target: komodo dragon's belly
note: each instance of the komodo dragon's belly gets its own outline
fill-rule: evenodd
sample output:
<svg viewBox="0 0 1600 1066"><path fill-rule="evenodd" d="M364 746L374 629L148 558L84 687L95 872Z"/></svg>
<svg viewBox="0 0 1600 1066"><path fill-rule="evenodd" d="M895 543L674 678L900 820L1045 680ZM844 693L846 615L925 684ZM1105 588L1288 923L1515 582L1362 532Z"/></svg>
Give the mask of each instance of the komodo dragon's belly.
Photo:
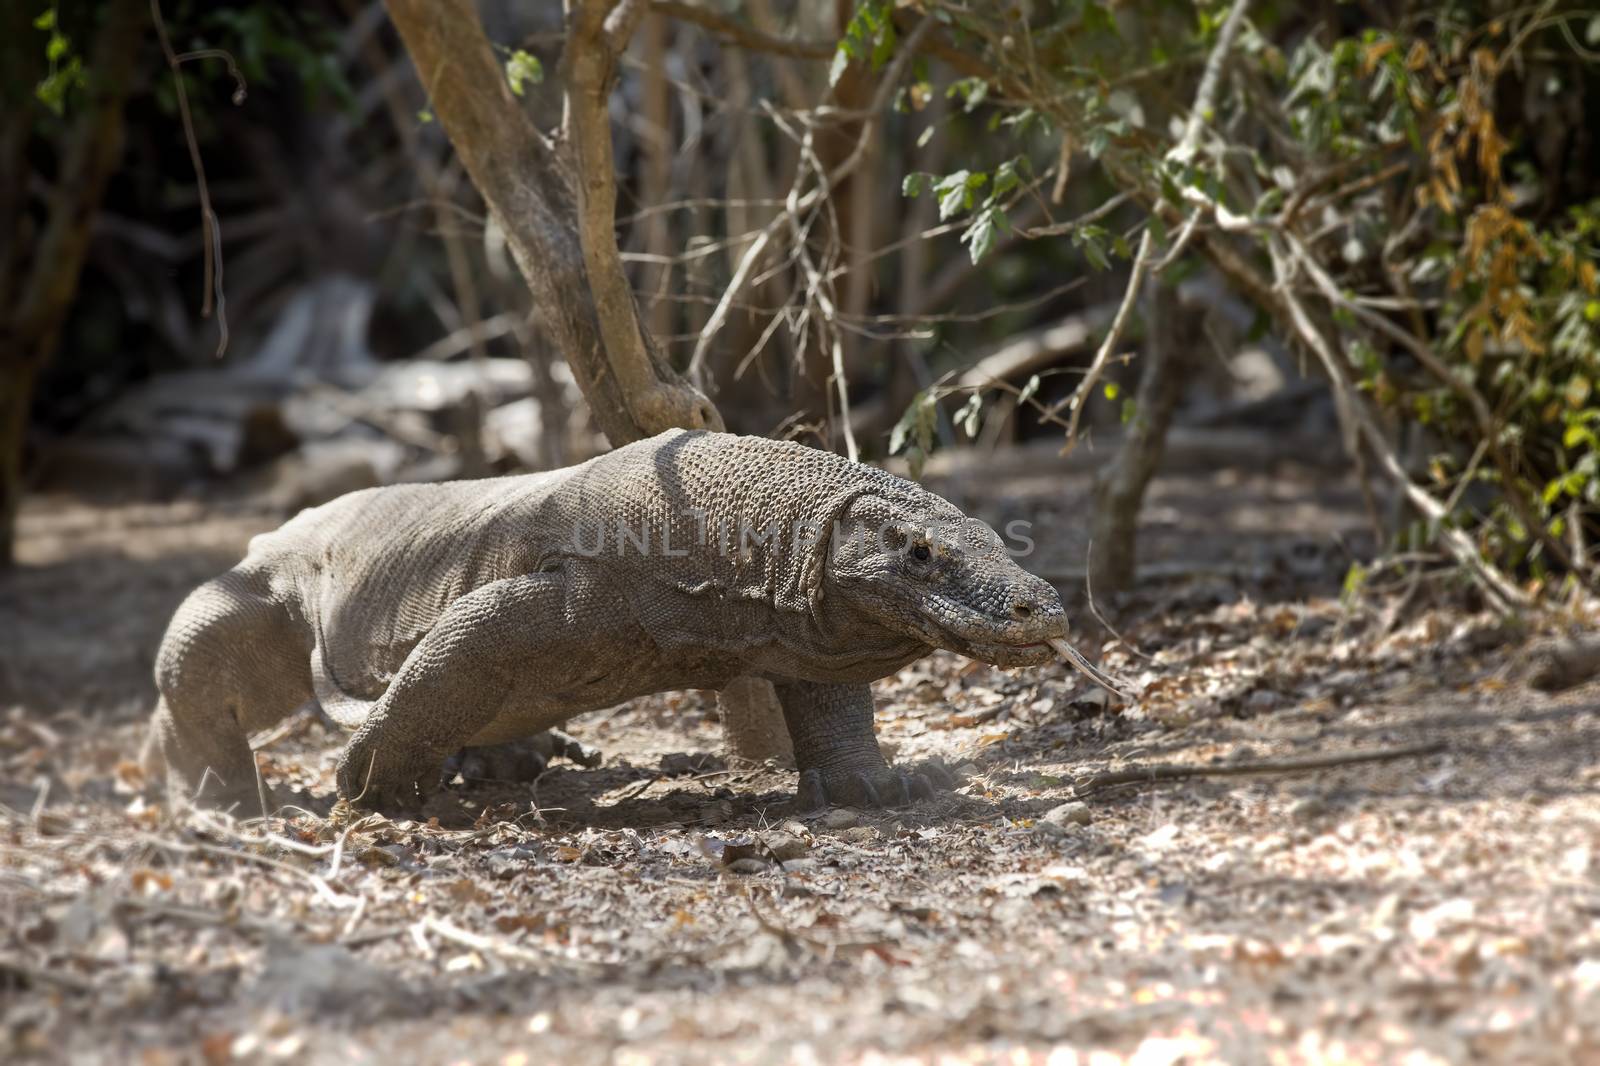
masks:
<svg viewBox="0 0 1600 1066"><path fill-rule="evenodd" d="M472 740L476 744L500 743L556 726L574 715L610 707L644 695L693 688L719 688L741 672L741 662L721 652L663 654L642 632L624 651L612 646L590 648L589 654L578 653L554 662L546 657L530 660L517 669L495 721Z"/></svg>

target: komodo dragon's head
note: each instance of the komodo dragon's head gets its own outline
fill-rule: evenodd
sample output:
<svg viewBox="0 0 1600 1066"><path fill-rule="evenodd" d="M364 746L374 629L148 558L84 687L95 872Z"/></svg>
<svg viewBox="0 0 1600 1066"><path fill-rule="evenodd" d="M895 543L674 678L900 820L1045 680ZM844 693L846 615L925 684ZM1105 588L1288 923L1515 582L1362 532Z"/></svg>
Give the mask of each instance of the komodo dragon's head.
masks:
<svg viewBox="0 0 1600 1066"><path fill-rule="evenodd" d="M986 524L967 517L939 496L920 491L893 498L876 494L860 495L847 506L836 528L828 569L833 592L858 612L897 634L1003 667L1044 665L1058 657L1050 641L1064 641L1068 630L1066 613L1055 588L1014 563L1000 537Z"/></svg>

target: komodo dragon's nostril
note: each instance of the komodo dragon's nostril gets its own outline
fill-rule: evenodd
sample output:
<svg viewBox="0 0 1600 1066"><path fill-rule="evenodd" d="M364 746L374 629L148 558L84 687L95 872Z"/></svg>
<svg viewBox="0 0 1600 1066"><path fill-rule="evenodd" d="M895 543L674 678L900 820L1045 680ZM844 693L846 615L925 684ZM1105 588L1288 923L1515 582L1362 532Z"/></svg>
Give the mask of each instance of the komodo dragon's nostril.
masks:
<svg viewBox="0 0 1600 1066"><path fill-rule="evenodd" d="M1025 620L1031 617L1035 611L1035 606L1027 602L1020 602L1013 605L1011 610L1014 617L1021 620Z"/></svg>

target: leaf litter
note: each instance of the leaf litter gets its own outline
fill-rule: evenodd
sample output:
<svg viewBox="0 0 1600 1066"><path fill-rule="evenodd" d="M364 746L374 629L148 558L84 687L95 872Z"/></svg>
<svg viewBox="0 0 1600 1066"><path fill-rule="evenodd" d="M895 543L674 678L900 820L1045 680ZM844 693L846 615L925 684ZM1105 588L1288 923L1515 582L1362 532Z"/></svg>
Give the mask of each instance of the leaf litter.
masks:
<svg viewBox="0 0 1600 1066"><path fill-rule="evenodd" d="M939 653L877 686L879 735L898 760L941 757L961 772L957 791L904 810L789 813L790 771L720 769L714 699L698 692L655 697L576 721L572 731L607 754L596 771L556 764L534 787L488 782L446 790L423 821L331 817L334 736L311 714L269 736L260 759L300 807L248 824L211 813L174 818L152 803L134 754L148 703L141 672L168 610L210 562L173 546L232 545L251 525L172 508L106 517L153 530L126 571L70 544L0 611L33 628L0 663L0 1054L10 1060L281 1061L389 1055L416 1062L894 1060L932 1056L944 1061L1105 1061L1576 1061L1600 1055L1600 691L1592 680L1552 693L1529 686L1526 665L1548 633L1517 631L1444 598L1400 617L1324 594L1169 583L1126 605L1097 662L1132 698L1105 693L1062 665L1013 674ZM59 628L22 615L43 597L65 606ZM1394 757L1315 767L1296 765L1354 753ZM1592 605L1566 621L1593 631Z"/></svg>

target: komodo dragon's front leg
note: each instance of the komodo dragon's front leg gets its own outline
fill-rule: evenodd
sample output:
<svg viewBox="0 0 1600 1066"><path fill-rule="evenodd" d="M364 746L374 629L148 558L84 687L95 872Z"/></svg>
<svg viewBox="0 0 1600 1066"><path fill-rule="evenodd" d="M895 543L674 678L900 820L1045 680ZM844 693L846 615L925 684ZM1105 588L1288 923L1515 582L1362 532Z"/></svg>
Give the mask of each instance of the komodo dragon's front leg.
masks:
<svg viewBox="0 0 1600 1066"><path fill-rule="evenodd" d="M934 787L947 788L954 784L950 774L938 763L928 763L908 772L888 766L875 736L873 701L869 684L795 681L775 684L802 777L795 804L803 811L830 804L865 807L899 806L934 793Z"/></svg>
<svg viewBox="0 0 1600 1066"><path fill-rule="evenodd" d="M412 651L368 717L347 744L336 773L340 796L365 807L413 809L437 787L445 760L495 721L516 684L518 671L536 659L542 646L558 644L567 584L562 575L541 573L509 578L483 586L453 603Z"/></svg>

